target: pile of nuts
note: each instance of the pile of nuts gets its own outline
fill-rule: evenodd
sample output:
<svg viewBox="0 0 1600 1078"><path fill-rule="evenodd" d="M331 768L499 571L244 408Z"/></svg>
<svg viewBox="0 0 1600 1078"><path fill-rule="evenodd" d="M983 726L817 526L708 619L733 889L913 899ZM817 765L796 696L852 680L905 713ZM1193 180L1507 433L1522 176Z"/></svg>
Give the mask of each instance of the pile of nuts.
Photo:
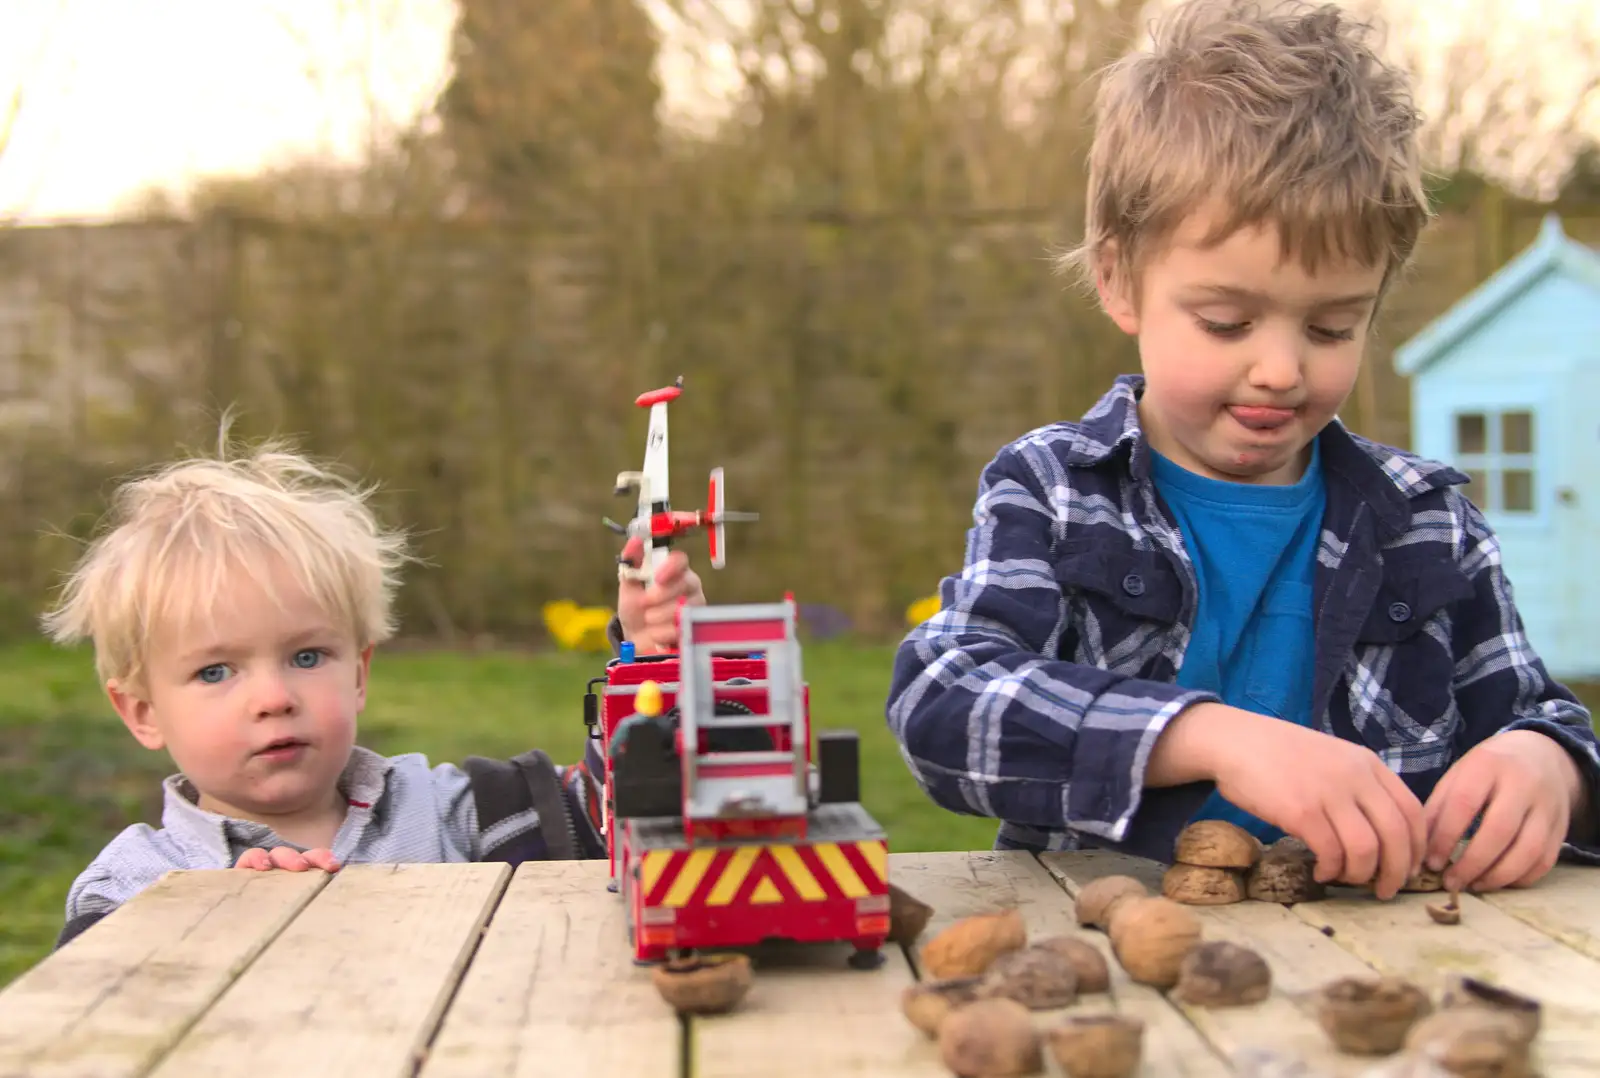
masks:
<svg viewBox="0 0 1600 1078"><path fill-rule="evenodd" d="M1270 968L1256 952L1230 941L1204 941L1201 922L1194 912L1168 896L1151 896L1136 878L1118 875L1100 878L1081 888L1075 905L1079 925L1101 929L1108 935L1116 959L1133 981L1171 991L1174 999L1197 1006L1218 1007L1246 1005L1264 1000L1271 990Z"/></svg>
<svg viewBox="0 0 1600 1078"><path fill-rule="evenodd" d="M957 1075L1009 1076L1040 1073L1047 1049L1070 1078L1124 1078L1137 1070L1142 1056L1143 1023L1136 1019L1112 1014L1074 1015L1043 1031L1036 1027L1031 1012L1068 1007L1082 995L1109 991L1109 965L1097 947L1081 938L1057 936L1029 941L1020 912L1014 909L959 919L929 940L919 955L924 980L908 986L902 994L902 1012L915 1027L937 1042L944 1063Z"/></svg>
<svg viewBox="0 0 1600 1078"><path fill-rule="evenodd" d="M1116 1013L1073 1014L1042 1030L1029 1013L1071 1006L1082 995L1110 991L1110 969L1100 947L1085 938L1065 935L1030 941L1019 911L1013 909L963 918L932 937L919 955L924 980L905 988L901 1007L909 1022L938 1043L944 1064L958 1075L1008 1076L1039 1073L1047 1049L1069 1078L1124 1078L1140 1068L1144 1027L1140 1019ZM1142 883L1124 875L1095 880L1078 893L1078 923L1106 931L1116 961L1133 981L1171 991L1173 998L1196 1007L1227 1007L1260 1002L1270 993L1271 969L1257 953L1232 942L1203 940L1198 915L1169 898L1150 895Z"/></svg>
<svg viewBox="0 0 1600 1078"><path fill-rule="evenodd" d="M1315 879L1315 856L1302 840L1287 836L1265 847L1254 835L1224 820L1202 820L1188 825L1176 839L1173 862L1162 877L1162 895L1184 905L1221 905L1250 900L1288 904L1321 900L1326 896L1326 886ZM1443 890L1441 875L1424 868L1402 884L1402 892L1433 892ZM1459 924L1460 909L1457 895L1452 893L1447 904L1426 906L1431 918L1441 924Z"/></svg>
<svg viewBox="0 0 1600 1078"><path fill-rule="evenodd" d="M994 1078L1042 1073L1047 1051L1068 1078L1128 1078L1142 1066L1144 1027L1141 1019L1120 1013L1068 1014L1053 1025L1040 1025L1032 1012L1069 1007L1082 995L1110 991L1111 970L1100 946L1079 935L1030 940L1019 910L1011 909L959 919L929 940L919 956L924 980L905 988L902 1011L915 1027L937 1042L943 1062L955 1075ZM1314 994L1317 1022L1337 1050L1351 1055L1389 1058L1367 1078L1528 1078L1542 1011L1539 1001L1471 977L1456 976L1434 1002L1422 988L1400 977L1338 977ZM1116 962L1132 981L1164 991L1175 1003L1206 1008L1245 1006L1265 1001L1272 992L1272 971L1259 953L1232 941L1204 939L1200 915L1169 894L1154 895L1134 876L1101 876L1078 890L1075 913L1080 927L1104 932ZM1252 897L1305 892L1301 871L1309 876L1309 858L1289 839L1262 850L1248 864L1228 833L1205 827L1179 848L1189 869L1225 872ZM1213 895L1227 887L1213 874L1188 871L1162 890ZM1286 1073L1311 1074L1300 1065Z"/></svg>

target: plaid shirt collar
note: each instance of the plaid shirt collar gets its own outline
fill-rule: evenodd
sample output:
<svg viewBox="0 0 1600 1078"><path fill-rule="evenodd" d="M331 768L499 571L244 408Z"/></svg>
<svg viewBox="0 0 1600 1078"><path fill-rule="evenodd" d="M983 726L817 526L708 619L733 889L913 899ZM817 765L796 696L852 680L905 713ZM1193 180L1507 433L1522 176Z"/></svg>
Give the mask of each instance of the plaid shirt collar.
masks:
<svg viewBox="0 0 1600 1078"><path fill-rule="evenodd" d="M1390 456L1386 467L1335 417L1319 435L1323 464L1330 474L1342 477L1360 499L1373 509L1381 526L1390 536L1402 534L1410 525L1412 513L1410 501L1422 493L1468 482L1467 477L1453 468L1431 462L1417 463ZM1151 450L1139 420L1138 403L1146 382L1142 375L1122 375L1084 416L1079 425L1081 436L1076 438L1064 457L1068 467L1099 467L1119 455L1126 455L1130 474L1138 483L1150 480Z"/></svg>
<svg viewBox="0 0 1600 1078"><path fill-rule="evenodd" d="M211 812L198 807L199 793L187 776L177 772L163 781L164 802L162 825L178 843L198 848L228 864L232 864L238 851L255 847L281 845L285 842L267 825ZM340 776L338 787L351 808L370 811L374 817L379 812L392 764L388 759L360 746L354 746L350 758Z"/></svg>

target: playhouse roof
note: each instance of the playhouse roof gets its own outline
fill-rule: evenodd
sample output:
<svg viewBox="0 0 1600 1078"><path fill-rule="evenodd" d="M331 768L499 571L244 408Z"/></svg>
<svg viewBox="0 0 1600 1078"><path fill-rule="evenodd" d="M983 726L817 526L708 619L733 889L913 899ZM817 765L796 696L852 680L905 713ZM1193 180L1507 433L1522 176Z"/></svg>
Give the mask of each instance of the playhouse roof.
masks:
<svg viewBox="0 0 1600 1078"><path fill-rule="evenodd" d="M1434 362L1462 339L1547 276L1559 272L1586 284L1600 294L1600 254L1566 235L1556 214L1545 216L1537 240L1395 351L1393 364L1400 374L1410 376Z"/></svg>

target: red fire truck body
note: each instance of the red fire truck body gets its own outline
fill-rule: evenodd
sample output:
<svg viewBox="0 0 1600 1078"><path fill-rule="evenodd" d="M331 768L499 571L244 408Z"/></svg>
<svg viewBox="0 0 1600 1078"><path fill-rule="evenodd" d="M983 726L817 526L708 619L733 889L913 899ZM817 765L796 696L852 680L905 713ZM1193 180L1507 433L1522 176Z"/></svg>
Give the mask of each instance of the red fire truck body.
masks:
<svg viewBox="0 0 1600 1078"><path fill-rule="evenodd" d="M854 731L819 731L813 753L808 687L803 679L795 603L788 597L782 603L685 606L680 609L680 649L672 655L634 657L628 650L591 684L585 714L605 758L605 825L613 884L626 905L630 939L637 961L655 962L679 951L749 946L774 938L802 942L846 941L855 947L850 964L872 968L889 931L886 835L859 802L859 750Z"/></svg>

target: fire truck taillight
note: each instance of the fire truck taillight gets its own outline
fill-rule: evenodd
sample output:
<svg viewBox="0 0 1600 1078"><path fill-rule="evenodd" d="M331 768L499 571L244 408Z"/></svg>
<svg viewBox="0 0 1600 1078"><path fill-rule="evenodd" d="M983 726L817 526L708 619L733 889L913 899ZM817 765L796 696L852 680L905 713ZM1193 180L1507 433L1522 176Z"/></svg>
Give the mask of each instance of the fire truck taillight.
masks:
<svg viewBox="0 0 1600 1078"><path fill-rule="evenodd" d="M641 912L640 942L646 947L672 947L676 945L675 909L671 907L645 907Z"/></svg>
<svg viewBox="0 0 1600 1078"><path fill-rule="evenodd" d="M890 931L889 902L888 894L863 896L856 901L855 932L861 936L871 936L879 934L886 934Z"/></svg>
<svg viewBox="0 0 1600 1078"><path fill-rule="evenodd" d="M646 927L640 932L642 944L649 947L674 947L676 943L676 930L672 925L661 927Z"/></svg>

